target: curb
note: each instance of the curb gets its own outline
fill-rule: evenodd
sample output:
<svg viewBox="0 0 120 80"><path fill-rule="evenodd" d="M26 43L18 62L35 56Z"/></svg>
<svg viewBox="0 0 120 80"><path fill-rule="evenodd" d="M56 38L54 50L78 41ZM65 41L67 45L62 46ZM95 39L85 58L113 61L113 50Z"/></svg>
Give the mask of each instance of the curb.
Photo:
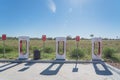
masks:
<svg viewBox="0 0 120 80"><path fill-rule="evenodd" d="M80 61L72 60L0 60L0 62L6 62L19 63L28 63L26 62L35 63L92 63L101 62L101 61L91 61L93 60L87 61L82 61L78 60ZM102 63L103 62L105 61L102 61Z"/></svg>

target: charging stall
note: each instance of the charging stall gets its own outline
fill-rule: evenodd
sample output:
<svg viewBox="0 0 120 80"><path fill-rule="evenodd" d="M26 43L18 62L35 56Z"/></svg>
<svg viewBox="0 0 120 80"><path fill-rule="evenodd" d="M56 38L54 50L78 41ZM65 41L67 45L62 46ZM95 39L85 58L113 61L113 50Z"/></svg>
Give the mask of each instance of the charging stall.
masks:
<svg viewBox="0 0 120 80"><path fill-rule="evenodd" d="M17 39L19 39L19 43L18 48L19 48L18 52L19 50L19 59L28 59L29 57L29 42L30 40L28 36L21 36Z"/></svg>
<svg viewBox="0 0 120 80"><path fill-rule="evenodd" d="M92 41L92 60L101 60L102 54L102 39L100 38L93 38Z"/></svg>
<svg viewBox="0 0 120 80"><path fill-rule="evenodd" d="M56 60L60 60L58 59L62 60L65 60L66 56L66 38L64 37L56 37Z"/></svg>

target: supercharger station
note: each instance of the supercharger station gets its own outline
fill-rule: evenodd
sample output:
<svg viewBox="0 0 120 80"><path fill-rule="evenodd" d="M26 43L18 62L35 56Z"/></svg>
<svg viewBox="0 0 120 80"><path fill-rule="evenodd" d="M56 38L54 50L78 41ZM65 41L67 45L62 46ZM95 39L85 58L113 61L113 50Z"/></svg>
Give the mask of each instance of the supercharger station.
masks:
<svg viewBox="0 0 120 80"><path fill-rule="evenodd" d="M66 38L64 37L56 37L56 60L65 60L66 58Z"/></svg>
<svg viewBox="0 0 120 80"><path fill-rule="evenodd" d="M18 59L28 59L29 58L29 42L30 40L28 36L21 36L17 38L19 39L18 47L19 49L18 50L19 51L19 58ZM24 42L24 45L23 45L23 42ZM25 50L23 50L25 48ZM24 47L24 46L26 46Z"/></svg>
<svg viewBox="0 0 120 80"><path fill-rule="evenodd" d="M92 60L101 60L102 54L102 39L100 38L92 38ZM97 51L95 51L96 48ZM96 44L97 44L97 45L96 46Z"/></svg>

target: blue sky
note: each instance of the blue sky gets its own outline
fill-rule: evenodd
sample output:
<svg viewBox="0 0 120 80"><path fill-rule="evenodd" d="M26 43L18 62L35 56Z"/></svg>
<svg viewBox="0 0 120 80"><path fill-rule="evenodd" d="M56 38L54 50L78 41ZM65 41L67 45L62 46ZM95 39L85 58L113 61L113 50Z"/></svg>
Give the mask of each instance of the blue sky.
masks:
<svg viewBox="0 0 120 80"><path fill-rule="evenodd" d="M75 35L79 35L82 37L90 38L90 34L94 34L95 37L99 37L116 38L117 35L120 39L120 0L0 0L0 35L5 34L7 34L7 36L16 36L16 37L24 35L32 37L40 37L44 34L45 34L49 37L53 37L66 36L70 35L73 37L77 36Z"/></svg>

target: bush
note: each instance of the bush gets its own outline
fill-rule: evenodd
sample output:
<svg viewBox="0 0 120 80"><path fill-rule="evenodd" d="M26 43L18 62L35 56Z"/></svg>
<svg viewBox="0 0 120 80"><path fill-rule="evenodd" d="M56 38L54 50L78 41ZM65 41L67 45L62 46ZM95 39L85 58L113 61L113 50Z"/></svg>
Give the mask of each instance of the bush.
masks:
<svg viewBox="0 0 120 80"><path fill-rule="evenodd" d="M0 53L3 53L3 48L4 47L0 46Z"/></svg>
<svg viewBox="0 0 120 80"><path fill-rule="evenodd" d="M46 47L42 50L46 53L52 53L53 52L53 48L49 47Z"/></svg>
<svg viewBox="0 0 120 80"><path fill-rule="evenodd" d="M104 57L107 58L112 58L114 55L115 50L111 48L105 48L103 51Z"/></svg>
<svg viewBox="0 0 120 80"><path fill-rule="evenodd" d="M85 55L83 51L79 49L75 49L70 52L70 57L73 58L77 58L79 55L79 58L83 58Z"/></svg>

